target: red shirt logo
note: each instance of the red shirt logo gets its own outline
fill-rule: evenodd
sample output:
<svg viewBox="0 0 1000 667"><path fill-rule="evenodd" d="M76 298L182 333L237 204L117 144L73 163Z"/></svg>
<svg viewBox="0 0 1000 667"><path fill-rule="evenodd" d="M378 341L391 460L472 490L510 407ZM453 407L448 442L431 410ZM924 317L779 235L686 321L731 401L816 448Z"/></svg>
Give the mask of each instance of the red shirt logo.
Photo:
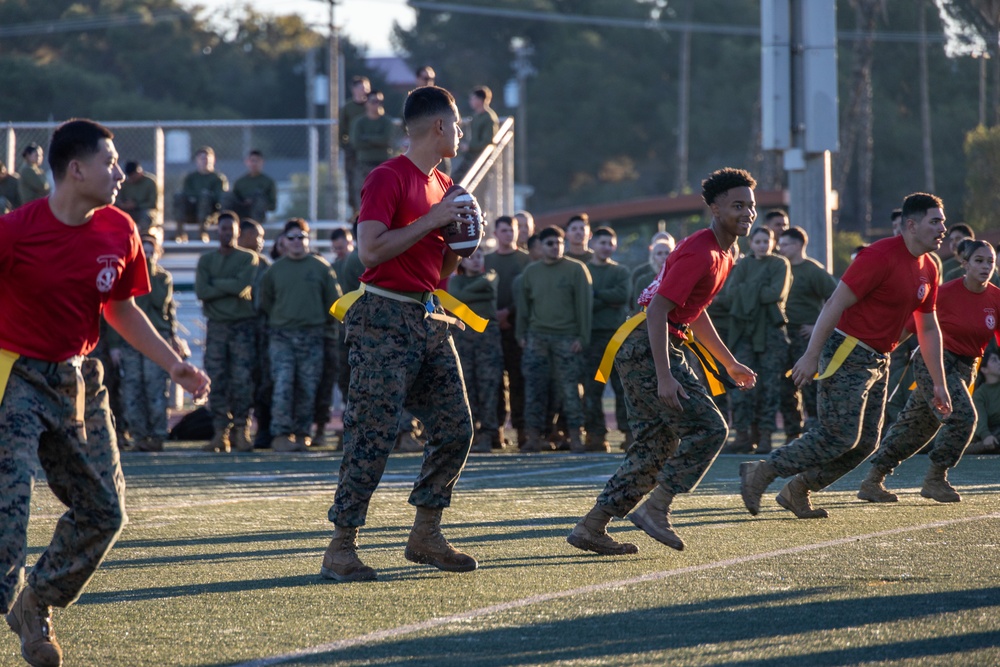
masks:
<svg viewBox="0 0 1000 667"><path fill-rule="evenodd" d="M928 291L928 280L925 276L920 278L921 283L918 289L917 294L918 300L922 302L926 296Z"/></svg>
<svg viewBox="0 0 1000 667"><path fill-rule="evenodd" d="M96 284L97 289L102 293L106 293L110 292L117 277L117 272L115 268L115 264L119 258L115 255L104 255L97 258L97 262L103 265L97 275Z"/></svg>
<svg viewBox="0 0 1000 667"><path fill-rule="evenodd" d="M986 313L985 322L987 329L991 330L995 330L996 322L995 310L991 308L987 308L983 310Z"/></svg>

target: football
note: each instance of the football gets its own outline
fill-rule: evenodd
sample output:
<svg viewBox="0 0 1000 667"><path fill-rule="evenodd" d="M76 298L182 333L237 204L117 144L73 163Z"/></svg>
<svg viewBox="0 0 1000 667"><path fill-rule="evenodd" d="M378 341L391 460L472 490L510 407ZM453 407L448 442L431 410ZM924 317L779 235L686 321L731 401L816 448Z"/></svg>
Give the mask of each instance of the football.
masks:
<svg viewBox="0 0 1000 667"><path fill-rule="evenodd" d="M446 196L457 190L463 191L454 201L471 203L476 212L472 215L463 216L462 222L455 221L442 228L441 232L445 242L453 252L461 257L470 257L479 246L483 235L483 229L484 223L481 210L474 196L466 192L459 186L454 185L447 191Z"/></svg>

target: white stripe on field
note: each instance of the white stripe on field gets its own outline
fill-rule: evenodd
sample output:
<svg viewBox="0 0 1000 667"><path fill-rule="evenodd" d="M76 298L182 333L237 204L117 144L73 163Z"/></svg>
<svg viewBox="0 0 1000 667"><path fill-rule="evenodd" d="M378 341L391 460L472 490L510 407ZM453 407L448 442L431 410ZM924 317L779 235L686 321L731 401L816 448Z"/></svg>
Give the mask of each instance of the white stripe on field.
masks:
<svg viewBox="0 0 1000 667"><path fill-rule="evenodd" d="M905 533L983 520L1000 518L1000 512L983 515L942 521L841 538L832 540L676 569L650 573L632 578L590 585L563 591L540 594L451 615L379 631L298 650L288 653L241 663L234 667L267 667L300 658L323 654L373 643L494 614L554 600L589 594L616 588L665 579L680 575L739 565L766 559L797 554Z"/></svg>

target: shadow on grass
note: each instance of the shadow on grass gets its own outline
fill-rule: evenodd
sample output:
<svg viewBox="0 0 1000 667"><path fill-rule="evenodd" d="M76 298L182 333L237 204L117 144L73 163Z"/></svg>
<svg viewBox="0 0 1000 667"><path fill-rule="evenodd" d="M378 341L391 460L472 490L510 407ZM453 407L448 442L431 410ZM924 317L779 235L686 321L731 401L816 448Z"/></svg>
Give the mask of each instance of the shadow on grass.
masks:
<svg viewBox="0 0 1000 667"><path fill-rule="evenodd" d="M837 667L882 660L904 660L955 653L961 665L960 653L997 647L997 630L874 644L852 635L842 648L834 647L839 638L833 635L821 644L822 650L792 648L802 642L796 635L846 630L871 624L920 623L932 630L937 615L995 607L1000 599L1000 587L939 593L926 593L830 600L816 598L827 594L829 589L780 593L764 596L745 596L546 622L365 644L286 661L298 665L461 665L465 667L502 667L574 661L609 664L662 659L670 663L671 656L662 652L681 651L680 660L692 650L700 652L699 663L731 667L763 666L768 667ZM771 656L751 659L745 655L754 650L767 652ZM600 598L580 606L585 608L601 606ZM713 653L719 655L716 661L704 660ZM624 600L616 599L608 604L625 604ZM730 644L751 641L752 646Z"/></svg>

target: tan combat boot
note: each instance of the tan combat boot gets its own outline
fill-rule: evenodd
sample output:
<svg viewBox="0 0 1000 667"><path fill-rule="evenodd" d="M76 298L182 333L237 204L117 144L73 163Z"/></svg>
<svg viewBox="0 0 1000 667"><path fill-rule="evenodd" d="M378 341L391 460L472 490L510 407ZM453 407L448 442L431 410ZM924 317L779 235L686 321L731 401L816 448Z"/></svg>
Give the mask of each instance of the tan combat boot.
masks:
<svg viewBox="0 0 1000 667"><path fill-rule="evenodd" d="M415 521L404 552L405 558L413 562L431 565L441 570L455 572L466 572L475 570L478 566L477 561L471 556L457 550L446 540L441 532L440 525L442 510L438 508L417 507Z"/></svg>
<svg viewBox="0 0 1000 667"><path fill-rule="evenodd" d="M673 529L670 520L670 505L673 499L673 495L663 487L658 485L643 504L629 515L629 519L638 527L654 539L669 547L680 551L684 549L685 544Z"/></svg>
<svg viewBox="0 0 1000 667"><path fill-rule="evenodd" d="M922 497L931 499L943 503L960 502L961 498L960 494L951 486L947 479L947 467L931 464L923 483L923 486L920 493Z"/></svg>
<svg viewBox="0 0 1000 667"><path fill-rule="evenodd" d="M873 465L868 474L862 482L857 493L858 498L869 502L882 503L897 502L898 498L896 494L890 492L884 485L885 476L892 471L887 471L882 468Z"/></svg>
<svg viewBox="0 0 1000 667"><path fill-rule="evenodd" d="M776 497L776 502L783 508L792 512L799 519L828 518L828 513L825 509L812 507L809 495L811 490L801 475L795 475L789 480Z"/></svg>
<svg viewBox="0 0 1000 667"><path fill-rule="evenodd" d="M372 581L377 578L376 570L365 565L357 556L357 538L359 530L357 527L346 527L336 526L333 537L324 555L321 570L321 577L342 582Z"/></svg>
<svg viewBox="0 0 1000 667"><path fill-rule="evenodd" d="M248 423L240 426L235 426L230 432L230 443L233 451L242 452L248 452L253 450L253 441L250 434L250 427Z"/></svg>
<svg viewBox="0 0 1000 667"><path fill-rule="evenodd" d="M777 472L769 461L765 460L742 463L739 468L741 483L740 488L743 501L751 515L757 515L760 510L760 504L761 498L768 485L777 477Z"/></svg>
<svg viewBox="0 0 1000 667"><path fill-rule="evenodd" d="M22 657L33 667L60 667L62 663L62 651L56 639L51 616L51 608L40 601L31 587L24 588L6 616L6 620L11 629L20 636Z"/></svg>
<svg viewBox="0 0 1000 667"><path fill-rule="evenodd" d="M229 453L231 449L231 445L229 437L228 429L220 432L216 432L210 442L206 445L202 447L202 451L210 452Z"/></svg>
<svg viewBox="0 0 1000 667"><path fill-rule="evenodd" d="M606 529L613 516L609 510L598 503L581 519L567 538L567 542L576 548L593 552L603 555L622 555L639 553L636 545L629 543L621 543L616 541L607 534Z"/></svg>

